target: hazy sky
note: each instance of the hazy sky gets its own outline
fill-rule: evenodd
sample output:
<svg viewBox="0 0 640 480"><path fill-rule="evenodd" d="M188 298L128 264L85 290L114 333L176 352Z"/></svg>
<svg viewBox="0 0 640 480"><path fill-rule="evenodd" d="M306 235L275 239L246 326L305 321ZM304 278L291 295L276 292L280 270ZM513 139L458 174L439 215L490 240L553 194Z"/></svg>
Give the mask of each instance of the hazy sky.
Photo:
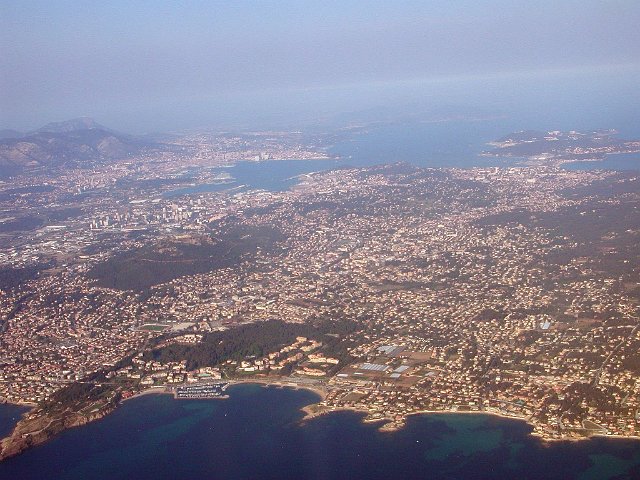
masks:
<svg viewBox="0 0 640 480"><path fill-rule="evenodd" d="M337 109L341 101L349 101L348 86L390 84L396 82L436 82L440 79L551 72L640 67L640 0L562 1L473 0L389 1L206 1L50 1L7 0L0 3L0 128L30 129L50 121L85 115L129 128L136 122L148 123L149 129L189 127L248 110L254 100L262 112L289 100L290 108L309 108L333 98ZM196 118L190 126L186 118L192 108Z"/></svg>

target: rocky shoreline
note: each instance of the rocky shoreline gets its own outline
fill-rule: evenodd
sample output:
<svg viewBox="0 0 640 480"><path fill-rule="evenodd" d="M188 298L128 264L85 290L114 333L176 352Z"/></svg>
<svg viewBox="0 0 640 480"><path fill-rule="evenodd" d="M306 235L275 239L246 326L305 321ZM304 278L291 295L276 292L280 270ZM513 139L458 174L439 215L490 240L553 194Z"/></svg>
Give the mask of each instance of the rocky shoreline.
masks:
<svg viewBox="0 0 640 480"><path fill-rule="evenodd" d="M83 403L77 405L74 409L68 408L61 410L53 408L49 411L45 411L36 405L27 404L34 408L23 415L14 428L10 435L0 440L0 462L6 459L17 455L32 447L42 444L67 429L84 425L103 418L113 412L120 404L143 395L154 394L171 394L175 397L175 393L164 389L157 389L149 388L124 399L119 395L114 395L110 400L88 413L81 413L92 405ZM324 399L327 391L317 386L290 385L281 380L245 379L229 381L230 385L251 383L269 386L291 388L303 388L314 392ZM228 396L214 398L218 400L228 398Z"/></svg>
<svg viewBox="0 0 640 480"><path fill-rule="evenodd" d="M458 411L448 410L428 410L411 412L407 414L400 419L384 415L377 417L372 417L366 409L351 407L330 408L318 403L305 406L302 410L306 415L299 421L303 423L315 418L328 414L343 411L350 411L366 415L362 419L363 423L374 423L383 422L378 429L381 432L396 432L404 427L409 416L422 415L488 415L507 419L511 420L522 421L535 428L534 424L524 417L508 415L482 410L462 410ZM588 440L593 438L602 437L629 440L640 440L640 436L627 436L597 433L583 435L577 433L554 436L549 436L539 432L533 431L529 435L539 438L542 442L571 442Z"/></svg>
<svg viewBox="0 0 640 480"><path fill-rule="evenodd" d="M81 426L102 418L114 411L117 407L117 402L110 402L97 411L86 414L79 412L64 411L58 414L50 414L38 415L34 410L27 412L16 425L10 436L6 437L0 441L0 461L19 454L30 448L44 443L66 429Z"/></svg>
<svg viewBox="0 0 640 480"><path fill-rule="evenodd" d="M84 425L110 415L122 402L148 394L171 394L167 390L146 389L126 399L115 398L101 407L86 414L76 411L67 410L40 414L36 408L24 414L23 418L17 423L12 433L0 441L0 461L19 454L30 448L44 443L59 433L67 429ZM382 415L376 417L370 416L366 409L350 407L331 408L319 402L305 406L302 410L305 416L300 420L301 425L314 418L339 411L350 411L366 414L362 421L366 423L382 423L378 430L382 432L394 432L403 428L408 417L414 415L445 415L466 414L491 415L512 420L523 421L535 427L527 418L480 410L468 411L418 411L409 413L401 418ZM232 380L229 384L256 384L267 386L309 390L319 395L322 401L327 395L327 388L317 385L292 385L280 380L246 379L248 380ZM543 442L572 441L580 441L602 436L621 439L640 440L639 436L628 436L593 434L581 435L574 432L573 435L560 435L552 437L534 431L529 434L538 438Z"/></svg>

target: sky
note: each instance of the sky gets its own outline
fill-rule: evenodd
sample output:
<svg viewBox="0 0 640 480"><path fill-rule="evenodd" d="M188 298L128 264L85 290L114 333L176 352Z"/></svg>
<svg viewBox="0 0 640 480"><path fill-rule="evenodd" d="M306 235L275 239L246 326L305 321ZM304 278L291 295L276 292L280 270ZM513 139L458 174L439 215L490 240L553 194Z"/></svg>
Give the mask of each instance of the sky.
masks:
<svg viewBox="0 0 640 480"><path fill-rule="evenodd" d="M423 92L444 95L443 83L450 85L475 79L478 95L483 80L543 78L572 72L584 79L607 72L635 72L640 66L640 3L636 0L548 0L524 1L513 0L349 1L155 1L6 1L0 3L0 128L33 129L47 122L88 115L124 130L146 131L188 128L250 118L292 117L369 107L385 102L408 101L401 93L423 85ZM457 96L454 101L467 101L469 97Z"/></svg>

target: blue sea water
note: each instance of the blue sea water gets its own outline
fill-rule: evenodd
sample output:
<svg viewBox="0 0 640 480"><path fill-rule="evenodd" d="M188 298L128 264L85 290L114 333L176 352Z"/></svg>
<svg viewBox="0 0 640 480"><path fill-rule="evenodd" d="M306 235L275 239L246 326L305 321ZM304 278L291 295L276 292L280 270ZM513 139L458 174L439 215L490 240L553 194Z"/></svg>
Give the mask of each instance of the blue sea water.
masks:
<svg viewBox="0 0 640 480"><path fill-rule="evenodd" d="M166 193L167 196L190 195L233 189L241 190L256 189L279 191L288 189L299 181L296 177L307 173L349 167L369 167L374 165L404 162L423 167L437 168L504 167L517 165L519 160L511 158L484 157L478 154L489 149L486 144L518 129L509 118L490 118L481 120L456 120L437 122L416 122L394 123L376 126L345 136L329 149L328 153L338 159L326 160L274 160L258 162L241 162L222 170L232 176L234 180L226 184L215 183L182 188ZM602 162L579 162L567 164L565 168L576 170L607 169L616 170L640 170L640 155L636 154L610 155ZM640 138L640 132L635 135L627 138ZM633 131L628 128L626 133Z"/></svg>
<svg viewBox="0 0 640 480"><path fill-rule="evenodd" d="M22 414L28 410L28 408L9 404L0 404L0 438L2 438L10 433L19 419Z"/></svg>
<svg viewBox="0 0 640 480"><path fill-rule="evenodd" d="M324 160L274 160L259 162L240 162L223 170L233 176L234 182L226 184L215 184L181 188L167 193L168 196L189 195L232 189L262 189L272 191L286 190L298 182L298 176L313 172L350 167L362 167L399 162L405 162L424 167L504 166L513 162L508 160L477 156L486 148L485 143L501 136L508 130L503 120L481 120L477 121L458 121L431 123L415 122L378 126L346 137L329 148L329 154L338 159Z"/></svg>
<svg viewBox="0 0 640 480"><path fill-rule="evenodd" d="M627 171L636 171L640 170L640 153L631 153L627 154L621 154L607 155L603 161L589 162L576 162L567 164L563 167L572 170L604 170Z"/></svg>
<svg viewBox="0 0 640 480"><path fill-rule="evenodd" d="M242 384L229 389L230 398L226 400L176 400L166 395L148 395L126 402L112 414L99 421L66 431L49 442L0 464L0 479L136 479L140 480L183 479L467 479L585 479L640 478L640 442L602 438L579 442L544 444L529 434L531 428L524 422L484 415L464 414L421 415L410 418L405 429L391 433L378 433L379 424L362 424L362 415L352 412L333 413L301 423L303 406L318 401L313 392Z"/></svg>
<svg viewBox="0 0 640 480"><path fill-rule="evenodd" d="M330 153L341 157L346 164L357 167L364 167L383 163L406 162L422 167L454 167L493 166L503 165L503 161L488 157L479 157L479 153L487 149L486 143L501 137L511 132L508 120L500 118L479 120L456 120L436 122L417 122L395 123L373 127L362 132L348 137L331 148Z"/></svg>

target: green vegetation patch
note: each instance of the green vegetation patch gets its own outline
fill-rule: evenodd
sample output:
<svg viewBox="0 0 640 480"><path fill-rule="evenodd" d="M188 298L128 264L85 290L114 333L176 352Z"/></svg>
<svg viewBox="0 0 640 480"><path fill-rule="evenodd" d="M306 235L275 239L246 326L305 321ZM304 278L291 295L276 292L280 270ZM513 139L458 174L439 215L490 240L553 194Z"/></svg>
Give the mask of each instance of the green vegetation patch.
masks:
<svg viewBox="0 0 640 480"><path fill-rule="evenodd" d="M284 346L293 343L298 336L302 336L319 341L323 343L322 351L327 355L336 356L340 359L347 356L346 348L341 343L341 338L346 334L355 331L357 324L348 321L338 322L323 321L315 325L306 324L288 323L276 320L270 320L264 322L248 324L220 332L213 332L204 336L201 342L195 345L173 344L157 349L147 354L147 358L165 362L172 362L187 361L187 368L191 370L206 366L214 366L228 360L240 360L251 357L261 357L278 350Z"/></svg>
<svg viewBox="0 0 640 480"><path fill-rule="evenodd" d="M121 253L96 266L89 272L89 276L97 280L100 286L122 290L144 291L153 286L185 276L205 273L219 269L233 267L243 260L253 258L259 249L264 253L272 252L283 237L277 229L266 227L238 227L227 229L223 234L214 236L195 236L187 239L173 240L165 240L133 250Z"/></svg>

